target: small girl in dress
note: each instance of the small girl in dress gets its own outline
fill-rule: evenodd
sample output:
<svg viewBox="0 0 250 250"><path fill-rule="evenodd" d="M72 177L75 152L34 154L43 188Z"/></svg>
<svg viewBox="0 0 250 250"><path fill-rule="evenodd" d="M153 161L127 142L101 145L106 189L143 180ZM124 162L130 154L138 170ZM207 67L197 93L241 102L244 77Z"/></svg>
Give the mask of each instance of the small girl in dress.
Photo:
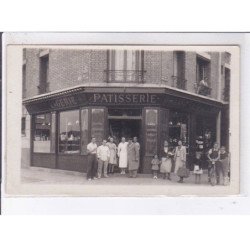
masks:
<svg viewBox="0 0 250 250"><path fill-rule="evenodd" d="M159 169L159 164L161 163L157 155L155 155L151 162L152 165L153 177L155 179L159 178L157 177Z"/></svg>
<svg viewBox="0 0 250 250"><path fill-rule="evenodd" d="M201 167L201 154L200 152L196 152L196 158L194 160L194 169L193 173L195 174L195 182L196 184L200 184L201 178L202 173L203 175L203 171Z"/></svg>

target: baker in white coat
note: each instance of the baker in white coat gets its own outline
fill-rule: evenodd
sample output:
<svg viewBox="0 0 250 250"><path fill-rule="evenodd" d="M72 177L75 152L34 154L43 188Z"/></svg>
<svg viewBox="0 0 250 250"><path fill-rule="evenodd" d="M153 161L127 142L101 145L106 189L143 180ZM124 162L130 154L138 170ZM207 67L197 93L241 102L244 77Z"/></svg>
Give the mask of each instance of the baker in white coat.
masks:
<svg viewBox="0 0 250 250"><path fill-rule="evenodd" d="M122 136L121 141L118 146L118 154L117 152L119 159L119 167L121 170L121 174L125 174L125 169L126 169L128 164L127 153L127 149L128 141L127 143L124 136L123 138Z"/></svg>

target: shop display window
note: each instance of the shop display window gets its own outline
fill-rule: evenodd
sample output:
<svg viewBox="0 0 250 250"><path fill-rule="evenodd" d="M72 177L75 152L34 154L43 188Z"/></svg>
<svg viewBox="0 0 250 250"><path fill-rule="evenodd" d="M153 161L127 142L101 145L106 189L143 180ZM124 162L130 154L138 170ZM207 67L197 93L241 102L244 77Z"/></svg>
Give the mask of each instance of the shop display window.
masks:
<svg viewBox="0 0 250 250"><path fill-rule="evenodd" d="M59 133L59 153L70 154L76 154L80 153L80 137L81 139L80 133L79 110L72 110L74 111L69 111L61 112L60 115L60 119L59 126L60 124Z"/></svg>
<svg viewBox="0 0 250 250"><path fill-rule="evenodd" d="M49 112L48 114L44 114L38 115L35 116L34 133L33 140L33 150L34 152L45 153L50 153L51 149L51 115Z"/></svg>
<svg viewBox="0 0 250 250"><path fill-rule="evenodd" d="M183 145L187 147L187 152L188 152L189 147L188 124L189 119L188 118L188 114L179 112L172 111L170 112L169 127L169 142L171 147L175 147L178 145L178 141L181 140L183 144Z"/></svg>

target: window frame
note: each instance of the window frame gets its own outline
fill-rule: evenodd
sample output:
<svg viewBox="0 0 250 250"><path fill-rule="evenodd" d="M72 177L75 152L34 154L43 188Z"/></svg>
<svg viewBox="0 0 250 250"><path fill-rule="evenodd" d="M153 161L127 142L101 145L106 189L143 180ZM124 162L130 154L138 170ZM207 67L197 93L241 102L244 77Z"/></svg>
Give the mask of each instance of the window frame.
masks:
<svg viewBox="0 0 250 250"><path fill-rule="evenodd" d="M180 114L184 116L185 114L187 121L186 125L187 127L187 133L186 138L187 136L187 141L185 145L184 144L182 145L186 146L186 148L187 156L190 152L191 144L191 116L190 112L186 112L181 110L175 109L170 109L169 112L169 123L170 123L174 113L176 113ZM177 145L175 145L171 142L170 141L170 128L173 128L178 126L176 125L174 126L169 124L168 126L168 130L169 142L171 148L172 146L174 150ZM177 140L181 140L183 144L183 141L180 138L176 140L179 141Z"/></svg>
<svg viewBox="0 0 250 250"><path fill-rule="evenodd" d="M26 136L26 116L22 116L21 121L21 134L23 137Z"/></svg>
<svg viewBox="0 0 250 250"><path fill-rule="evenodd" d="M206 77L207 79L207 83L210 88L211 84L211 80L210 78L211 70L211 62L210 60L199 55L196 55L196 80L197 84L199 84L201 80L205 80ZM199 61L203 63L203 64L207 66L207 69L203 72L207 71L207 75L205 74L203 75L203 79L198 79L199 74L198 69L198 65L200 65Z"/></svg>
<svg viewBox="0 0 250 250"><path fill-rule="evenodd" d="M185 75L186 67L185 62L186 52L181 50L174 50L173 53L173 65L172 86L179 89L187 90L187 80L185 77L187 76Z"/></svg>
<svg viewBox="0 0 250 250"><path fill-rule="evenodd" d="M27 69L26 63L23 63L22 68L22 98L26 98L27 94L27 90L26 85L27 87L26 83L27 79L26 80L27 73L26 75Z"/></svg>
<svg viewBox="0 0 250 250"><path fill-rule="evenodd" d="M39 57L39 85L37 86L38 90L38 94L44 94L50 92L49 87L49 62L50 60L49 53L47 53L44 55ZM46 70L43 69L43 64L45 63L42 61L46 59L47 61L46 66ZM46 73L46 82L43 81L45 77L43 75L45 71Z"/></svg>
<svg viewBox="0 0 250 250"><path fill-rule="evenodd" d="M57 130L56 135L57 133L57 138L58 138L56 142L56 153L59 155L69 156L80 155L85 155L81 153L82 151L82 147L81 143L82 139L82 135L81 126L82 126L81 121L81 109L84 108L83 106L82 108L72 109L63 110L58 112L57 115L57 119L58 123ZM79 147L79 153L75 153L69 154L61 152L60 151L59 142L60 144L60 121L61 113L65 112L69 112L72 111L78 111L79 117L79 130L80 134Z"/></svg>
<svg viewBox="0 0 250 250"><path fill-rule="evenodd" d="M44 113L39 113L32 115L32 134L31 138L32 152L34 154L56 154L53 152L51 152L51 140L50 143L50 152L35 152L34 149L34 143L35 139L34 141L36 126L36 116L50 114L50 137L51 137L52 121L52 114L51 112L48 112Z"/></svg>
<svg viewBox="0 0 250 250"><path fill-rule="evenodd" d="M145 78L144 76L146 71L144 69L144 50L129 50L135 52L135 66L133 70L128 70L127 64L128 65L127 48L123 50L119 49L121 50L107 50L107 70L105 70L106 74L106 82L111 83L109 82L120 83L145 83ZM123 60L123 69L117 69L116 66L116 55L117 51L123 51L123 58L120 60ZM129 76L129 75L126 74L130 71L134 71L135 73L135 80L127 80ZM116 77L116 72L121 72L122 74L122 80L117 80Z"/></svg>

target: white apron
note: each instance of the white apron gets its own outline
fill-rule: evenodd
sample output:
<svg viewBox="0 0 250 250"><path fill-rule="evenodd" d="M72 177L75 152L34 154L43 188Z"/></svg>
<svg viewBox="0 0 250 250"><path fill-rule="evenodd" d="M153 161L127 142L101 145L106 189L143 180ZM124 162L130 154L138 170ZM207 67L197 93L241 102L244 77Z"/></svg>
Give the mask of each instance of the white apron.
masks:
<svg viewBox="0 0 250 250"><path fill-rule="evenodd" d="M128 163L127 154L127 144L128 144L127 142L123 143L121 143L123 142L119 143L118 148L119 166L119 168L127 168Z"/></svg>

